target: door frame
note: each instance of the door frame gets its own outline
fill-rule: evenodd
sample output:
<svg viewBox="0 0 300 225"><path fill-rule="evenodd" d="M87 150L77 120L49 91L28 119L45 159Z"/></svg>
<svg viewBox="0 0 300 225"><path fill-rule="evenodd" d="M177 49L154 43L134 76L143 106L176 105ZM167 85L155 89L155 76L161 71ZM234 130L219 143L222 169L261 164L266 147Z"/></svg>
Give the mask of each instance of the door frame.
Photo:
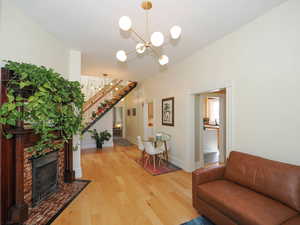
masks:
<svg viewBox="0 0 300 225"><path fill-rule="evenodd" d="M195 157L196 152L196 148L195 144L196 136L195 128L196 124L195 115L195 104L196 96L202 93L211 92L220 89L226 89L226 150L225 148L226 154L226 158L229 156L229 152L233 150L233 139L234 141L233 132L233 81L228 81L223 83L222 83L205 87L192 89L188 90L186 96L187 105L186 116L187 146L187 150L185 162L185 170L191 172L197 168Z"/></svg>

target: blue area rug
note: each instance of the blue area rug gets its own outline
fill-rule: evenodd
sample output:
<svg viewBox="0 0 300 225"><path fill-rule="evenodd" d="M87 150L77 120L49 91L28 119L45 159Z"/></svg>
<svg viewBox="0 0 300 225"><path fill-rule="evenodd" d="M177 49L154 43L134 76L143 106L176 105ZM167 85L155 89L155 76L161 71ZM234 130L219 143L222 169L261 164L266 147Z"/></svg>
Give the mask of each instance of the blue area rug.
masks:
<svg viewBox="0 0 300 225"><path fill-rule="evenodd" d="M203 217L199 217L191 221L181 224L182 225L214 225L212 222L207 219Z"/></svg>

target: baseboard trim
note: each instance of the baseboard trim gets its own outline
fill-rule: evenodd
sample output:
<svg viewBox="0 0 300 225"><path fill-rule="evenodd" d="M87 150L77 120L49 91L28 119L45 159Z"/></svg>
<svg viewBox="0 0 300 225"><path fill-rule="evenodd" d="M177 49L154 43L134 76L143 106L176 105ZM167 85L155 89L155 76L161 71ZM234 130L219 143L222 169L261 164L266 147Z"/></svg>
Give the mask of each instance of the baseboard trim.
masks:
<svg viewBox="0 0 300 225"><path fill-rule="evenodd" d="M169 155L169 161L173 164L183 169L184 170L185 170L183 161L179 159L173 155Z"/></svg>
<svg viewBox="0 0 300 225"><path fill-rule="evenodd" d="M87 145L83 145L82 144L81 149L85 149L96 148L96 144L85 144ZM113 147L113 143L107 143L109 144L104 144L103 147Z"/></svg>
<svg viewBox="0 0 300 225"><path fill-rule="evenodd" d="M201 162L199 161L197 161L195 166L197 167L194 169L198 169L201 168Z"/></svg>
<svg viewBox="0 0 300 225"><path fill-rule="evenodd" d="M77 179L82 177L82 168L74 168L75 174L75 178Z"/></svg>

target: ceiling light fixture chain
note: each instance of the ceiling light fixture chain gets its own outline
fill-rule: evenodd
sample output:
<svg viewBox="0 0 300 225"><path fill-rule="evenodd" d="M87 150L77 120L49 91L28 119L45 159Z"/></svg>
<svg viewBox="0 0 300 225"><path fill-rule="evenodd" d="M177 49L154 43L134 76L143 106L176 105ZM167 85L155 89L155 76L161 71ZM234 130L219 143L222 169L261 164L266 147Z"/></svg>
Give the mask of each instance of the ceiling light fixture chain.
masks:
<svg viewBox="0 0 300 225"><path fill-rule="evenodd" d="M149 39L150 38L149 27L149 12L150 11L146 10L146 38Z"/></svg>
<svg viewBox="0 0 300 225"><path fill-rule="evenodd" d="M119 50L116 55L117 59L122 62L125 62L127 59L127 55L134 53L132 52L137 52L138 54L142 54L147 50L151 50L158 58L158 62L163 66L167 64L168 64L169 60L168 56L164 55L160 55L156 48L160 47L164 44L165 40L165 39L164 35L160 32L153 32L151 36L150 37L149 26L149 11L152 7L152 2L150 1L146 1L142 2L141 6L146 12L146 30L145 28L146 34L145 33L146 39L145 39L132 28L132 24L131 19L127 16L122 16L119 21L119 26L121 30L126 31L130 31L135 35L137 36L140 41L136 46L136 47L135 51L132 51L127 53L123 50ZM171 39L179 39L180 36L182 31L180 27L178 26L173 26L170 30L170 35Z"/></svg>

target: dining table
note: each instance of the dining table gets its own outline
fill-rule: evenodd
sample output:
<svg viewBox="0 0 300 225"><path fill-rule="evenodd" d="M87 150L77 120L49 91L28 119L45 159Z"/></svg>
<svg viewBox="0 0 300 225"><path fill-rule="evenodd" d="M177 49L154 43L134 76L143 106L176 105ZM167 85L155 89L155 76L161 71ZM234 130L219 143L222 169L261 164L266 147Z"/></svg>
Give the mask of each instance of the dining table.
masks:
<svg viewBox="0 0 300 225"><path fill-rule="evenodd" d="M169 163L169 158L168 154L167 141L171 140L170 139L170 135L166 134L162 135L157 135L154 137L148 137L148 138L143 140L143 141L148 142L152 142L155 148L160 147L163 145L165 150L163 154L165 158L166 163Z"/></svg>

